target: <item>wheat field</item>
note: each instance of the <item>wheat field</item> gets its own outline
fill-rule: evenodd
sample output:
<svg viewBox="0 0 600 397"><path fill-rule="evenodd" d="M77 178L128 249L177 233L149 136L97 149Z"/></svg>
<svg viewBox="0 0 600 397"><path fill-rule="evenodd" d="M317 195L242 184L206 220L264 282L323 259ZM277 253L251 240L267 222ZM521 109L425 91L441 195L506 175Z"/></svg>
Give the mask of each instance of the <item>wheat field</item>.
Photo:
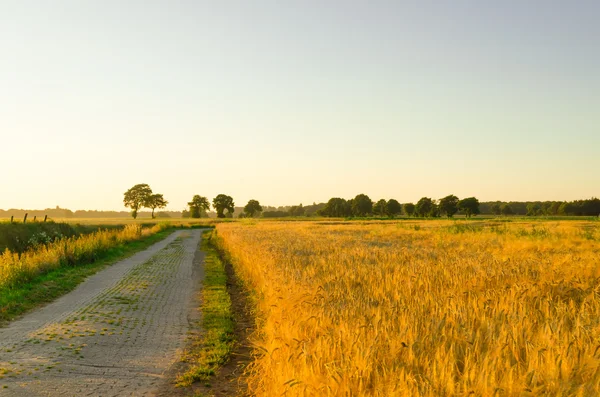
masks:
<svg viewBox="0 0 600 397"><path fill-rule="evenodd" d="M258 327L251 340L254 347L253 361L245 370L250 394L260 396L452 396L456 395L505 396L525 395L584 396L600 394L600 232L599 222L495 222L411 221L389 222L308 222L286 223L252 221L217 225L220 247L226 251L239 276L251 291Z"/></svg>

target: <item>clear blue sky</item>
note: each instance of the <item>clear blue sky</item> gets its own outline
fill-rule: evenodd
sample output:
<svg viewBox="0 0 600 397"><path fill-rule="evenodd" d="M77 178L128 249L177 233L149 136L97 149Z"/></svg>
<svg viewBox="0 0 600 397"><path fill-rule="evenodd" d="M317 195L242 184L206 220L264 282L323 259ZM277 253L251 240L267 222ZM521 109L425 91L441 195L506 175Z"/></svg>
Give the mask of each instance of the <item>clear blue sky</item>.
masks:
<svg viewBox="0 0 600 397"><path fill-rule="evenodd" d="M57 205L74 209L122 209L122 193L135 183L148 183L170 201L169 209L181 210L194 193L212 197L219 193L231 194L239 206L251 198L273 205L320 202L335 196L348 198L363 192L376 199L393 197L404 203L425 196L437 198L453 193L460 197L475 195L482 200L568 200L600 195L600 2L596 1L128 1L16 1L0 0L0 208L43 208Z"/></svg>

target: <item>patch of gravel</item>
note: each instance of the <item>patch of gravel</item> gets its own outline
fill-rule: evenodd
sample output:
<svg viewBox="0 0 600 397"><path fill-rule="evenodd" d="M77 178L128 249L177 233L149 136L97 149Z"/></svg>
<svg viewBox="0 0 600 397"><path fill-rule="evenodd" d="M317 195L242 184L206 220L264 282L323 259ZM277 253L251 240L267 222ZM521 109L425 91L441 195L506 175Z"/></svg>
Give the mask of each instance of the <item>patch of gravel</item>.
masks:
<svg viewBox="0 0 600 397"><path fill-rule="evenodd" d="M176 231L159 243L92 276L70 293L0 330L0 396L153 396L164 381L166 371L177 359L185 343L189 328L188 315L192 308L194 294L200 286L199 280L203 276L198 259L195 261L202 230Z"/></svg>

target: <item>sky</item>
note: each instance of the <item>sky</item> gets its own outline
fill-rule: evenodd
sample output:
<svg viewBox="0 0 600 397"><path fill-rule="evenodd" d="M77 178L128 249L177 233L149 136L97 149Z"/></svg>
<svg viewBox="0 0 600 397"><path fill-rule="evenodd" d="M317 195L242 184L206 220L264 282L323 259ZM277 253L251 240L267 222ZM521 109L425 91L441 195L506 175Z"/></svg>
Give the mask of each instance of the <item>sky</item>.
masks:
<svg viewBox="0 0 600 397"><path fill-rule="evenodd" d="M220 193L231 195L239 206L254 198L264 205L309 204L366 192L373 200L395 198L401 202L416 202L420 197L475 196L482 200L574 200L600 195L600 35L600 1L426 1L242 0L234 1L0 0L0 208L50 208L123 210L123 193L136 183L147 183L170 202L168 209L182 210L195 193L211 198Z"/></svg>

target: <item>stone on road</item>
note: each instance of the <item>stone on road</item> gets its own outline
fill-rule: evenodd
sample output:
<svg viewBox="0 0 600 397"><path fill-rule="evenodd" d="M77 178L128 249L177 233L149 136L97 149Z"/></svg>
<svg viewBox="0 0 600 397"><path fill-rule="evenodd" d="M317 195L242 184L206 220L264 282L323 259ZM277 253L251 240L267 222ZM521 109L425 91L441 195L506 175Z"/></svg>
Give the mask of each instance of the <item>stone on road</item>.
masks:
<svg viewBox="0 0 600 397"><path fill-rule="evenodd" d="M177 359L185 344L189 326L188 317L202 272L199 245L202 230L176 231L159 243L92 276L70 293L50 304L19 319L0 331L0 396L152 396L164 380L164 374Z"/></svg>

